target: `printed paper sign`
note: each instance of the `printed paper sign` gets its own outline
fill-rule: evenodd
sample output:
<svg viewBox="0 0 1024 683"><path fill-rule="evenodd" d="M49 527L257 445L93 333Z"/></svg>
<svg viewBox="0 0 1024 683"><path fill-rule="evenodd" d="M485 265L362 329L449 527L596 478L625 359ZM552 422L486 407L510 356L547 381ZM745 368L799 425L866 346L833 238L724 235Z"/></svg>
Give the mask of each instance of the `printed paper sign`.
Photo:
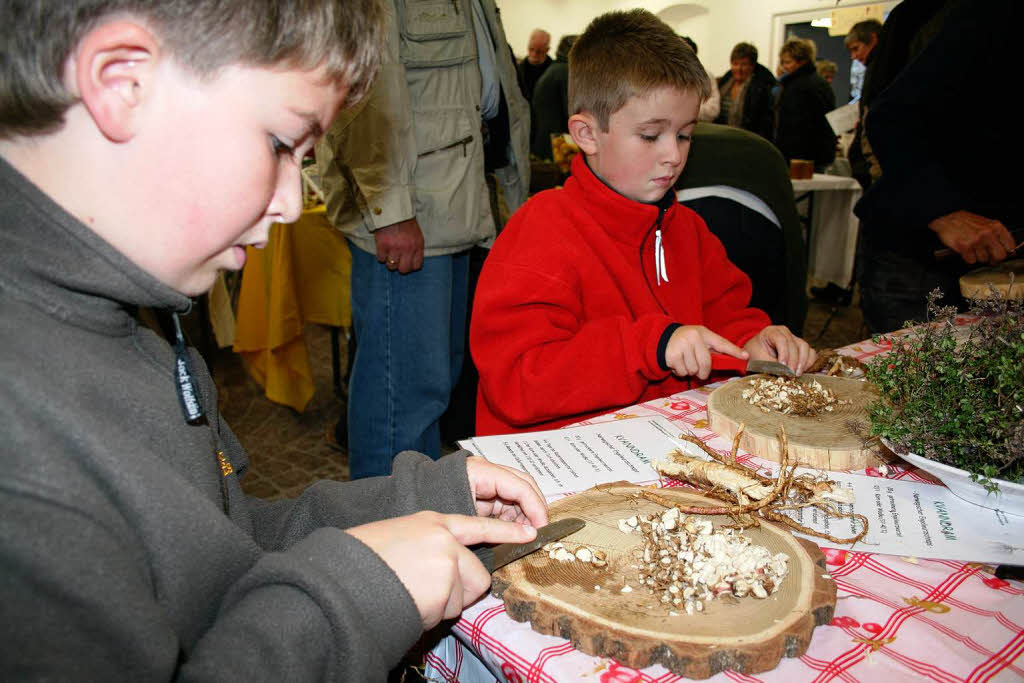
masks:
<svg viewBox="0 0 1024 683"><path fill-rule="evenodd" d="M962 501L943 486L831 471L826 476L854 493L855 503L836 505L843 512L855 511L869 519L869 534L854 547L807 535L819 546L922 558L1014 564L1024 564L1024 519ZM581 491L602 483L623 480L639 484L658 483L659 476L650 465L651 459L666 459L674 448L703 459L711 459L693 444L678 439L680 429L662 417L628 419L566 429L473 438L459 443L466 449L499 464L515 467L533 475L545 496L551 497ZM816 508L804 508L786 513L804 525L838 538L855 536L860 525L850 518L831 518ZM819 473L815 470L798 468L797 473Z"/></svg>
<svg viewBox="0 0 1024 683"><path fill-rule="evenodd" d="M852 510L869 518L869 534L853 550L935 559L1018 564L1024 563L1024 541L1020 540L1024 525L1024 518L985 508L963 501L943 486L830 471L828 476L856 494ZM790 512L791 517L811 528L840 538L854 535L859 529L851 519L831 519L809 509ZM836 544L824 539L806 536L820 546L850 550L850 545ZM839 505L843 512L850 512L851 505Z"/></svg>
<svg viewBox="0 0 1024 683"><path fill-rule="evenodd" d="M621 480L644 484L656 483L660 478L650 465L651 459L665 459L670 451L683 445L672 438L680 431L663 417L628 419L580 427L517 434L477 437L460 442L461 446L496 463L517 468L531 474L536 480L543 494L549 496L582 491L602 483Z"/></svg>

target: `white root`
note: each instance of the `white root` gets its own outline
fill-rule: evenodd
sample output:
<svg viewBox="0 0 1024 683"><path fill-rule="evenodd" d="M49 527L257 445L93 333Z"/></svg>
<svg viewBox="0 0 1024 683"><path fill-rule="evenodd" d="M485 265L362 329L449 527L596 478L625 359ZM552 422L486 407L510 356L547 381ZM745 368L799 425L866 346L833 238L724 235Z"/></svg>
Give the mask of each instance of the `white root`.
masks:
<svg viewBox="0 0 1024 683"><path fill-rule="evenodd" d="M762 500L772 492L773 487L763 483L732 466L688 456L677 451L673 453L671 461L652 460L652 465L660 474L687 481L708 488L724 490L734 495L741 504L745 504L750 500Z"/></svg>
<svg viewBox="0 0 1024 683"><path fill-rule="evenodd" d="M738 446L738 436L734 439L731 457L727 461L696 437L684 435L680 437L702 449L712 460L705 460L687 455L678 449L671 452L669 460L653 460L652 465L660 474L695 485L709 496L724 501L728 505L700 507L675 503L652 491L642 491L642 497L669 507L676 507L689 514L731 515L742 528L757 524L758 517L779 523L806 534L827 539L835 543L854 544L868 533L868 518L861 514L840 512L836 505L854 503L854 493L821 475L816 477L809 474L795 475L795 466L789 466L788 447L784 428L779 435L781 460L778 475L774 478L763 477L755 471L736 463L735 456ZM830 517L855 519L861 527L859 532L848 538L839 538L802 525L782 512L814 505ZM620 528L628 534L634 526L620 522Z"/></svg>

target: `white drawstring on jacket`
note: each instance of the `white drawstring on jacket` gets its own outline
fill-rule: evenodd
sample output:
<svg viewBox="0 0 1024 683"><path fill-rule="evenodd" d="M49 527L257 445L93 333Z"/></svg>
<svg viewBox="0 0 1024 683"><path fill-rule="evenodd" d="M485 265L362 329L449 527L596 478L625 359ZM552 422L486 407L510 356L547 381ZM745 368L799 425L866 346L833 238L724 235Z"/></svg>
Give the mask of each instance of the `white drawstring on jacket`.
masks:
<svg viewBox="0 0 1024 683"><path fill-rule="evenodd" d="M655 248L656 279L659 287L662 280L668 283L667 271L661 230L659 227L656 231Z"/></svg>

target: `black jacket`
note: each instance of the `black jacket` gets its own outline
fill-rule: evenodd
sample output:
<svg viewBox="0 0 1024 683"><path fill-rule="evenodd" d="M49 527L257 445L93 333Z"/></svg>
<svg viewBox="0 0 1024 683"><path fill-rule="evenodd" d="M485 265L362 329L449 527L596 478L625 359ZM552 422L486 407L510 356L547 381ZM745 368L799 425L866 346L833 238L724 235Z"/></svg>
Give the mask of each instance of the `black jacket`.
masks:
<svg viewBox="0 0 1024 683"><path fill-rule="evenodd" d="M824 115L835 108L835 96L829 84L817 74L814 64L809 62L794 71L781 77L775 107L775 132L774 141L786 160L799 159L813 160L816 167L827 165L835 159L836 136Z"/></svg>
<svg viewBox="0 0 1024 683"><path fill-rule="evenodd" d="M774 119L773 110L773 89L777 84L775 77L766 67L758 63L755 67L744 96L743 109L742 128L756 133L769 140L773 138ZM727 97L724 87L731 76L731 70L719 78L717 82L723 98ZM713 122L721 124L728 124L727 118L724 112Z"/></svg>
<svg viewBox="0 0 1024 683"><path fill-rule="evenodd" d="M554 61L549 57L546 57L544 62L538 65L532 65L526 57L516 65L517 76L521 90L524 96L528 101L532 101L534 89L537 82L543 74Z"/></svg>
<svg viewBox="0 0 1024 683"><path fill-rule="evenodd" d="M548 159L552 158L551 135L568 132L568 60L558 59L548 67L535 84L531 106L531 153L541 159Z"/></svg>
<svg viewBox="0 0 1024 683"><path fill-rule="evenodd" d="M864 129L883 171L854 209L868 235L883 241L894 250L933 262L932 252L943 246L927 225L934 219L962 209L1000 221L1012 230L1024 224L1024 203L1020 197L1019 174L1004 171L1003 163L1013 163L1024 155L1024 139L1019 135L1014 117L1008 112L979 121L956 122L966 104L980 93L997 93L1004 83L1005 65L1014 59L1019 41L1015 31L1024 15L1021 5L1013 0L966 0L954 4L937 34L870 103Z"/></svg>

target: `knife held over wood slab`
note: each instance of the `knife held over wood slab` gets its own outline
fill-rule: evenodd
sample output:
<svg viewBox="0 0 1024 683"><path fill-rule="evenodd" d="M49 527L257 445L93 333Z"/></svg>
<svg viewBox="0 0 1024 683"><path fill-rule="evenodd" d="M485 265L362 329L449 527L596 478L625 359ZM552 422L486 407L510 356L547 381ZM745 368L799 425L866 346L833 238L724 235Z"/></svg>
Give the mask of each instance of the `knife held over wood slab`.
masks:
<svg viewBox="0 0 1024 683"><path fill-rule="evenodd" d="M775 361L759 360L745 360L724 354L712 352L712 370L728 370L735 371L745 374L758 374L760 373L796 377L797 373L784 364Z"/></svg>
<svg viewBox="0 0 1024 683"><path fill-rule="evenodd" d="M508 543L491 546L484 546L476 548L474 552L489 571L493 573L497 569L524 556L536 551L546 544L560 539L578 531L585 526L585 522L578 518L565 518L553 522L537 530L537 535L535 539L527 543Z"/></svg>

